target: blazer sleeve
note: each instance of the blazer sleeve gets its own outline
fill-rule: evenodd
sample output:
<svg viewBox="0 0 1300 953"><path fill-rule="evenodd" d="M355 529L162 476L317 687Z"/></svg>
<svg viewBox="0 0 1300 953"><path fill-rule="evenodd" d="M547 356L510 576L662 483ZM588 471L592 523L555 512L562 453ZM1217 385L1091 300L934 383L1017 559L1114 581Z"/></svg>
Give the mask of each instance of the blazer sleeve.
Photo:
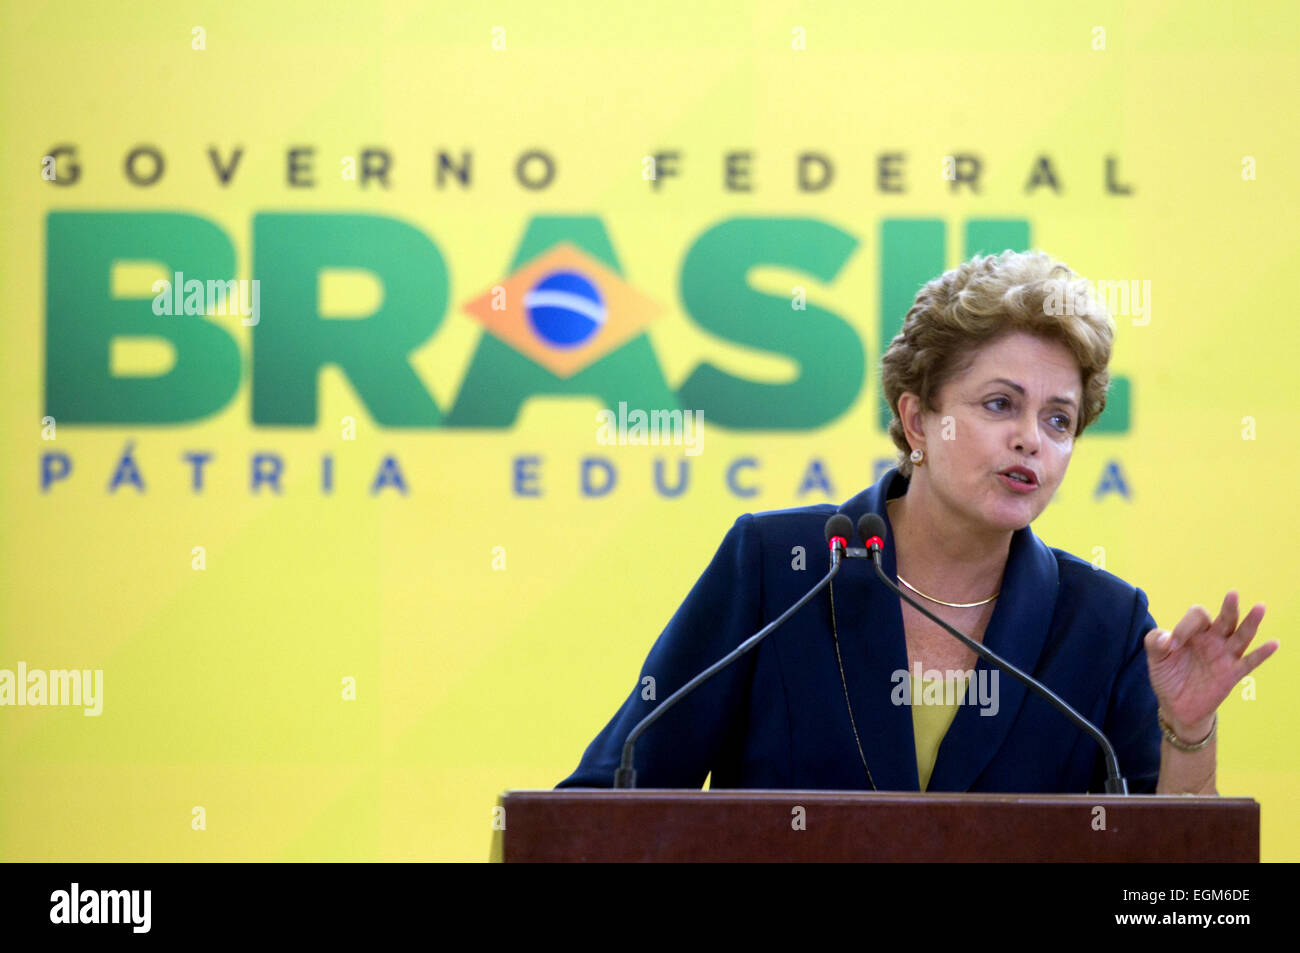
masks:
<svg viewBox="0 0 1300 953"><path fill-rule="evenodd" d="M1148 609L1148 596L1138 587L1126 639L1123 660L1111 693L1103 730L1115 748L1121 773L1127 780L1130 794L1154 794L1159 774L1161 734L1157 718L1158 703L1150 682L1144 644L1145 633L1158 626ZM1090 792L1103 792L1106 774L1104 754L1100 752Z"/></svg>
<svg viewBox="0 0 1300 953"><path fill-rule="evenodd" d="M606 726L588 746L576 770L556 787L611 787L626 737L639 721L693 677L728 653L761 627L761 558L757 530L751 513L738 517L708 565L650 650L634 689ZM729 735L742 728L757 650L748 652L698 686L644 732L637 740L633 762L639 787L701 788Z"/></svg>

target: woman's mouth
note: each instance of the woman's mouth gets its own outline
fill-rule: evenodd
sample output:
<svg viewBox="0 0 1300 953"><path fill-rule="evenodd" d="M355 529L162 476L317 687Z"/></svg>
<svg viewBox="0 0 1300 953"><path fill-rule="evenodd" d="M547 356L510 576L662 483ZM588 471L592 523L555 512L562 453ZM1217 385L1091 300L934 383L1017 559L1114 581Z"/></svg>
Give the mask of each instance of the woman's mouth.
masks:
<svg viewBox="0 0 1300 953"><path fill-rule="evenodd" d="M1017 471L1019 477L1009 475L1006 473L999 473L998 478L1011 490L1016 493L1025 494L1031 493L1038 489L1038 484L1029 480Z"/></svg>

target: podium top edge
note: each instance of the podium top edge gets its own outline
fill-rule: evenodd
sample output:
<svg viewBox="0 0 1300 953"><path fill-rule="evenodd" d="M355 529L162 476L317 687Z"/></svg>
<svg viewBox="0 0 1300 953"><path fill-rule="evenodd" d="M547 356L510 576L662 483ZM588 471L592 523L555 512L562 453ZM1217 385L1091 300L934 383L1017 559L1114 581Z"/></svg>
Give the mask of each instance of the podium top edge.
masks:
<svg viewBox="0 0 1300 953"><path fill-rule="evenodd" d="M803 801L880 801L921 800L934 803L945 801L968 803L1041 803L1080 804L1113 803L1118 800L1137 803L1182 804L1201 807L1209 805L1258 806L1255 798L1231 796L1206 796L1182 794L1060 794L892 791L773 789L714 789L644 788L626 789L573 787L561 789L507 789L499 796L504 799L565 799L596 800L638 797L660 800L767 801L789 802L793 797Z"/></svg>

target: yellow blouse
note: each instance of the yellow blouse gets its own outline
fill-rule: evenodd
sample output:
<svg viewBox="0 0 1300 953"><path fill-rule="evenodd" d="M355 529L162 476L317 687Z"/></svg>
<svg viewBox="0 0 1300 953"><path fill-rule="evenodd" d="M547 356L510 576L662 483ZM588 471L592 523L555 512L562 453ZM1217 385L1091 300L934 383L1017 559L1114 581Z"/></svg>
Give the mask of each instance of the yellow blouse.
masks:
<svg viewBox="0 0 1300 953"><path fill-rule="evenodd" d="M937 756L937 752L965 694L964 683L960 683L951 690L940 680L928 680L928 685L938 681L940 686L937 692L931 687L931 697L938 695L944 700L951 696L957 700L952 704L932 700L927 702L923 693L924 687L921 679L911 676L913 725L920 790L926 791Z"/></svg>

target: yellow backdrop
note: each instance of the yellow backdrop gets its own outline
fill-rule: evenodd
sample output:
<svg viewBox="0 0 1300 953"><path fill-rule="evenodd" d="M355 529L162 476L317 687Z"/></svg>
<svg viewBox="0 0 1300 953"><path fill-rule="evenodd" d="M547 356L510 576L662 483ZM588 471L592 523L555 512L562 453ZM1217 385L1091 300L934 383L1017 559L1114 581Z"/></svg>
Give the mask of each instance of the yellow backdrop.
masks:
<svg viewBox="0 0 1300 953"><path fill-rule="evenodd" d="M1079 441L1064 488L1033 527L1039 536L1143 587L1166 628L1198 601L1216 612L1228 588L1269 607L1261 632L1284 647L1221 711L1219 790L1261 800L1265 859L1300 859L1300 830L1288 810L1299 775L1295 594L1295 326L1289 285L1296 252L1295 6L1108 2L1050 12L1037 3L906 5L873 12L856 3L492 4L374 2L346 10L311 3L111 4L78 2L4 5L0 24L3 406L0 668L103 670L102 714L49 705L0 707L0 857L11 860L486 859L500 790L555 785L630 690L649 647L738 513L850 498L893 456L880 419L879 347L921 279L1005 242L1044 248L1090 278L1145 289L1146 314L1120 314L1113 371L1125 390L1103 428ZM598 444L595 414L618 398L616 362L593 394L534 385L570 381L502 332L480 300L562 240L578 248L555 262L620 280L606 317L630 343L609 355L642 374L632 396L668 392L705 410L702 449ZM233 256L226 278L261 281L259 324L229 314L148 316L153 284L184 264L139 249L208 243L195 268ZM289 320L353 321L384 307L410 323L407 371L360 379L316 353ZM785 398L773 386L808 380L797 342L816 329L846 335L850 392ZM110 301L170 329L212 325L211 352L138 333L118 336L95 372L95 344L119 318ZM177 352L225 355L221 387L182 373ZM110 377L162 378L177 361L170 386L119 402ZM655 460L690 473L677 497L655 490ZM147 212L179 215L176 245ZM492 400L523 389L517 420ZM709 390L701 365L741 388ZM207 454L201 491L185 454ZM279 466L279 491L251 473ZM438 173L439 152L468 179Z"/></svg>

